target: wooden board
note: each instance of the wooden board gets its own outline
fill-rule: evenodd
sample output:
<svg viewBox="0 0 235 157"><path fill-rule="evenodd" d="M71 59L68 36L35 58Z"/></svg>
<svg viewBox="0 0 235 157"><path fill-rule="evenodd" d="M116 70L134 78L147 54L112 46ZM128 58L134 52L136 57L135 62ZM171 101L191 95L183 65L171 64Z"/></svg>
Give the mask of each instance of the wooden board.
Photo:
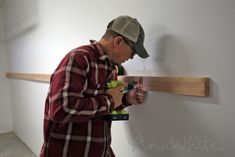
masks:
<svg viewBox="0 0 235 157"><path fill-rule="evenodd" d="M6 73L6 75L9 79L10 78L20 79L33 81L44 82L49 82L50 80L51 75L50 74L46 74L32 73Z"/></svg>
<svg viewBox="0 0 235 157"><path fill-rule="evenodd" d="M142 75L143 79L143 86L146 87L147 90L151 91L166 92L183 95L198 96L209 96L209 78L205 77L206 78L186 77L170 77L152 76L143 76ZM119 79L128 82L137 81L141 76L122 76L123 77L119 77Z"/></svg>
<svg viewBox="0 0 235 157"><path fill-rule="evenodd" d="M153 76L119 76L118 79L123 81L130 82L136 81L141 77L143 78L143 84L146 89L150 91L166 92L171 93L183 95L194 96L209 96L209 78L205 77L171 77ZM21 79L34 81L45 82L49 82L51 74L46 74L26 73L8 73L5 75L9 78Z"/></svg>

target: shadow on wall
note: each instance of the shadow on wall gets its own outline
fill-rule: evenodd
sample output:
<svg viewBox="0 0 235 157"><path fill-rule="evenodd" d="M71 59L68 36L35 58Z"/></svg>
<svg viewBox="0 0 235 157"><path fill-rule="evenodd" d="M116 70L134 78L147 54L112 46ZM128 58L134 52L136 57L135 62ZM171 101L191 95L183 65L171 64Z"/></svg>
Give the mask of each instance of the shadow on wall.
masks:
<svg viewBox="0 0 235 157"><path fill-rule="evenodd" d="M203 120L203 116L195 103L205 103L213 105L219 105L218 90L218 85L214 82L211 81L211 96L204 98L182 96L164 93L154 92L150 92L146 103L142 106L136 106L130 109L129 108L130 120L128 121L130 142L128 141L132 148L132 151L140 151L145 154L145 157L151 157L158 156L165 157L183 156L188 156L189 153L193 153L197 156L223 156L220 151L221 150L217 144L215 136L210 131L210 130ZM156 45L153 50L157 51L156 55L151 55L150 59L153 66L160 66L162 71L165 74L169 76L185 76L185 74L192 74L191 70L190 59L188 55L188 50L180 38L172 35L162 35L156 40L155 38Z"/></svg>
<svg viewBox="0 0 235 157"><path fill-rule="evenodd" d="M191 69L190 60L188 56L189 55L187 50L183 45L181 41L180 43L180 37L178 41L177 38L171 35L164 35L159 38L159 39L156 45L156 50L158 53L154 56L154 60L155 66L161 65L162 71L164 71L164 74L168 76L187 76L198 77L194 75L193 76L193 72ZM184 97L184 100L189 100L189 101L206 103L211 104L219 104L218 84L211 79L210 80L210 86L209 84L210 90L210 96L205 98L206 97L187 97L189 96Z"/></svg>

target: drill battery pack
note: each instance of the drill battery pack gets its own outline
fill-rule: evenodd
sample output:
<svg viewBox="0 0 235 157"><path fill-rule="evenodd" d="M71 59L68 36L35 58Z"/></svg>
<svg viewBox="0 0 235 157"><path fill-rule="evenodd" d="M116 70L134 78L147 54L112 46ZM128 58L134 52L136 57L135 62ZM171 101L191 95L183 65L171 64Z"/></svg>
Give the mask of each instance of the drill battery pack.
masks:
<svg viewBox="0 0 235 157"><path fill-rule="evenodd" d="M119 111L114 111L111 113L104 116L104 119L108 121L114 121L125 120L129 120L129 115L127 111L123 110Z"/></svg>

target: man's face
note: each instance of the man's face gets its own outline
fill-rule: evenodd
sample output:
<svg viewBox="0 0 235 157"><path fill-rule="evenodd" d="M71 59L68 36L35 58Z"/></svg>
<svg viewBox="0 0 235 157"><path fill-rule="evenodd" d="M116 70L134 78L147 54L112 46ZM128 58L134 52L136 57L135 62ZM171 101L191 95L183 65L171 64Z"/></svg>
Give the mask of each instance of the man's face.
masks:
<svg viewBox="0 0 235 157"><path fill-rule="evenodd" d="M129 41L123 37L122 36L118 36L117 39L116 39L113 41L117 43L114 43L115 47L114 51L112 53L112 58L111 58L113 62L120 65L121 64L130 59L134 59L133 58L135 54L133 46L133 44Z"/></svg>

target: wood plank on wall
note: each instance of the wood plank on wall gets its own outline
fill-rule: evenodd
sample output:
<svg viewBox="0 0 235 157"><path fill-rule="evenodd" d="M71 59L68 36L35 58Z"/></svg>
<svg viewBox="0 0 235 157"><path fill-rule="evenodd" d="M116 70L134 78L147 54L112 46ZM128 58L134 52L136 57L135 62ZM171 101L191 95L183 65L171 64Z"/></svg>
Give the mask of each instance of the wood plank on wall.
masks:
<svg viewBox="0 0 235 157"><path fill-rule="evenodd" d="M156 76L143 76L143 85L147 90L152 91L165 92L183 95L196 96L209 96L209 78L205 77L176 77ZM118 78L127 82L137 81L140 77L141 76L122 76Z"/></svg>
<svg viewBox="0 0 235 157"><path fill-rule="evenodd" d="M209 96L209 78L207 77L176 77L158 76L118 76L119 80L121 80L131 83L129 82L134 82L138 80L141 77L143 78L143 84L146 89L150 91L166 92L176 94L192 96ZM6 73L6 76L9 78L21 79L26 80L44 82L49 82L50 80L51 75L49 74L28 73L27 73Z"/></svg>
<svg viewBox="0 0 235 157"><path fill-rule="evenodd" d="M19 79L26 80L34 81L43 82L49 82L50 80L51 75L49 74L32 73L6 73L6 76L9 78Z"/></svg>

